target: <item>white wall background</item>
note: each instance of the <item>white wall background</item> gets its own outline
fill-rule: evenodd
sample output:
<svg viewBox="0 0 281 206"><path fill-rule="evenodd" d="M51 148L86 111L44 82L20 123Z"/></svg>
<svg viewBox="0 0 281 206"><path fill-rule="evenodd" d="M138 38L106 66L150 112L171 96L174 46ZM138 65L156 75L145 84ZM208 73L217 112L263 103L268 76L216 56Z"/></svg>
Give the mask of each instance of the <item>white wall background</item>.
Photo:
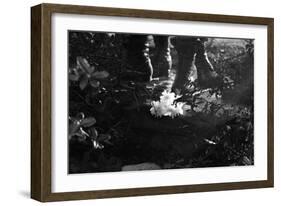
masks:
<svg viewBox="0 0 281 206"><path fill-rule="evenodd" d="M31 206L41 204L29 198L30 172L30 52L30 7L37 4L41 3L41 1L33 0L25 1L7 0L1 2L0 23L1 21L0 42L0 92L1 96L0 105L0 139L0 201L1 205L27 205ZM275 140L275 189L267 189L245 190L186 194L143 197L120 198L101 200L95 200L49 203L47 205L106 205L159 205L163 206L178 205L226 205L230 206L235 205L280 205L281 195L281 143L280 138L281 132L280 125L280 108L281 98L279 90L281 83L281 75L279 69L281 65L281 49L280 45L281 29L281 17L279 1L273 0L169 0L106 0L82 0L78 1L70 0L58 0L56 1L44 1L47 3L61 3L130 8L179 11L239 15L275 17L275 23Z"/></svg>

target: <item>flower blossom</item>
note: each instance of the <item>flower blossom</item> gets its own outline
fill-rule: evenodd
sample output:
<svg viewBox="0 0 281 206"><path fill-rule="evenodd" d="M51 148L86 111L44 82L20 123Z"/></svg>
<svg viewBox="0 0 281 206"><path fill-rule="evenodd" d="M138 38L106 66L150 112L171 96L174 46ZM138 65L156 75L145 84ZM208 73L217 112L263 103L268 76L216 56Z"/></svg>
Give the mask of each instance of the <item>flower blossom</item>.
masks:
<svg viewBox="0 0 281 206"><path fill-rule="evenodd" d="M174 101L182 96L180 96L175 95L173 92L169 92L165 90L160 97L160 101L152 101L151 106L152 106L150 110L151 114L156 117L169 116L173 118L180 115L184 115L184 111L189 107L186 107L185 103L181 102L174 103L176 102Z"/></svg>

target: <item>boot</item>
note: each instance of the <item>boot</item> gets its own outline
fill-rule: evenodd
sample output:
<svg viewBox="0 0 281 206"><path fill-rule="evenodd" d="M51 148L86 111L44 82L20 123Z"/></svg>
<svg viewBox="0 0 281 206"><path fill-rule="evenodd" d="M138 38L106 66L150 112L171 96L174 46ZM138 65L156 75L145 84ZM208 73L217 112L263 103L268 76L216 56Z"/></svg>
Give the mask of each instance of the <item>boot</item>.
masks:
<svg viewBox="0 0 281 206"><path fill-rule="evenodd" d="M127 60L130 70L137 71L137 80L143 81L147 82L152 80L153 70L153 69L149 55L149 46L147 42L147 35L131 35L128 37L127 48Z"/></svg>
<svg viewBox="0 0 281 206"><path fill-rule="evenodd" d="M196 43L197 43L196 50L195 60L195 64L197 69L198 83L201 88L213 88L218 86L222 83L222 79L220 77L216 72L213 67L208 58L207 53L205 49L205 45L204 42L207 41L207 38L203 39L198 39Z"/></svg>
<svg viewBox="0 0 281 206"><path fill-rule="evenodd" d="M154 74L157 73L159 77L168 77L168 75L172 65L172 60L170 52L170 45L169 36L158 36L154 35L155 51L155 53L153 61Z"/></svg>
<svg viewBox="0 0 281 206"><path fill-rule="evenodd" d="M173 92L179 93L185 88L185 84L187 83L190 72L194 62L196 43L196 38L188 37L174 37L171 41L177 52L178 56L178 62L176 75L172 89Z"/></svg>

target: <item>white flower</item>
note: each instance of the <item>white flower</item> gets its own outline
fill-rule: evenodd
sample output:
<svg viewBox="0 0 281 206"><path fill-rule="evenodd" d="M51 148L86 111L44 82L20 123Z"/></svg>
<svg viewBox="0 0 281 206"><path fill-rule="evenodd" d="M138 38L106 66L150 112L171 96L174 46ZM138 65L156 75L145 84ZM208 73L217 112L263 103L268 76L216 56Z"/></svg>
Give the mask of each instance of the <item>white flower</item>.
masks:
<svg viewBox="0 0 281 206"><path fill-rule="evenodd" d="M152 107L151 107L150 111L153 116L160 117L165 116L169 116L173 118L180 115L183 115L185 110L185 103L181 102L177 102L175 105L173 102L181 96L176 96L175 93L171 92L169 92L165 90L160 98L160 101L154 101L151 103Z"/></svg>
<svg viewBox="0 0 281 206"><path fill-rule="evenodd" d="M165 89L162 93L162 96L160 96L160 102L167 103L165 104L169 105L173 104L175 100L181 97L182 96L178 96L173 92L169 92L166 90Z"/></svg>
<svg viewBox="0 0 281 206"><path fill-rule="evenodd" d="M162 96L160 96L160 102L161 102L168 104L172 104L173 103L175 99L175 95L174 93L170 93L165 90L162 94Z"/></svg>
<svg viewBox="0 0 281 206"><path fill-rule="evenodd" d="M181 115L183 115L184 111L184 107L185 103L181 102L179 102L177 103L175 109L176 107L176 112Z"/></svg>

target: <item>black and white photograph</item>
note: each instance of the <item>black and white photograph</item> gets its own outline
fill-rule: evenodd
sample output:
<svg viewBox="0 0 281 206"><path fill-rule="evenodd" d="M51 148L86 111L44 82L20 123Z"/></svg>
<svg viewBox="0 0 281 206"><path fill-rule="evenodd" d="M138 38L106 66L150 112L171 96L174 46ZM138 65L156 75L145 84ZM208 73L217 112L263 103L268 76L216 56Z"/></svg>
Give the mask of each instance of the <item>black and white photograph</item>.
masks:
<svg viewBox="0 0 281 206"><path fill-rule="evenodd" d="M171 169L248 166L254 165L254 39L242 39L225 37L185 36L155 34L121 33L92 31L68 30L68 106L68 165L68 174Z"/></svg>

